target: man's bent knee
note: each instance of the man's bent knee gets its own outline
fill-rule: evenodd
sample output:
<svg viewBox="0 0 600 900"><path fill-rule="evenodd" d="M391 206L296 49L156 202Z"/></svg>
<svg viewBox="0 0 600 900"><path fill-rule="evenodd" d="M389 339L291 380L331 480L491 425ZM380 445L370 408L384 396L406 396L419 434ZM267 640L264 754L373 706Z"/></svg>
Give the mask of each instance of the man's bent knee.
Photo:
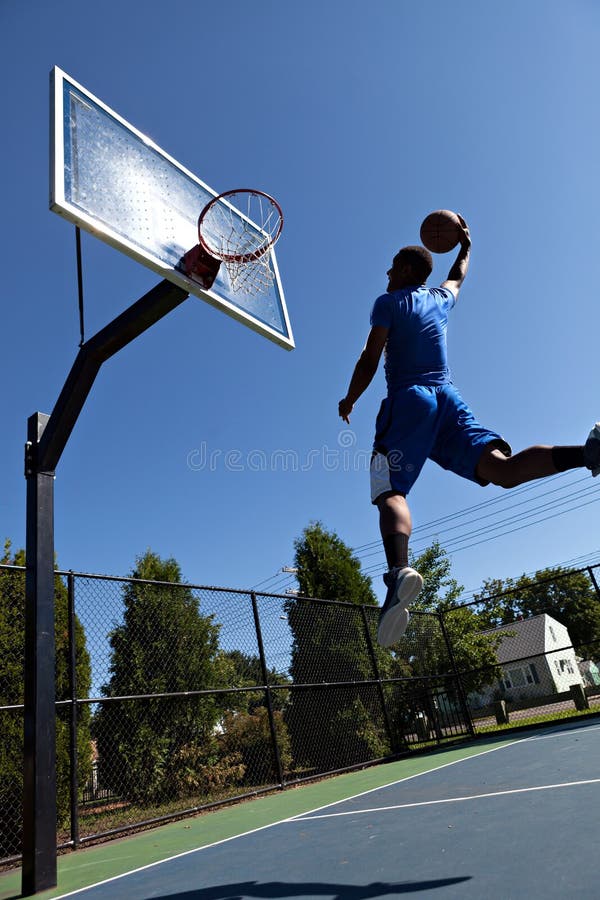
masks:
<svg viewBox="0 0 600 900"><path fill-rule="evenodd" d="M406 504L406 494L395 491L386 491L378 496L374 502L374 503L380 510L388 508L393 508L397 506Z"/></svg>
<svg viewBox="0 0 600 900"><path fill-rule="evenodd" d="M511 488L520 483L516 473L511 465L511 458L496 447L484 450L476 469L476 476L484 483L490 483L503 488Z"/></svg>

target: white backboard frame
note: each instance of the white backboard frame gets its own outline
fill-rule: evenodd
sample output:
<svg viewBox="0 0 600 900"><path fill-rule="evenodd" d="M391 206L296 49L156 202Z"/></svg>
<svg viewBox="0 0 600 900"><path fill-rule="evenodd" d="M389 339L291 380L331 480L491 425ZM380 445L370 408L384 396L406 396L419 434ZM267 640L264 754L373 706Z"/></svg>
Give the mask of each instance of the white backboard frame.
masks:
<svg viewBox="0 0 600 900"><path fill-rule="evenodd" d="M190 249L198 242L197 219L204 205L218 194L142 133L59 68L55 66L51 72L50 161L50 209L81 228L197 297L286 349L291 350L295 346L274 249L269 250L273 277L273 286L268 297L237 296L230 291L226 269L222 266L217 279L211 289L207 289L175 267L175 258ZM144 155L176 184L180 184L185 194L185 211L175 210L170 225L177 238L175 245L162 254L152 245L152 229L148 227L149 242L130 240L127 234L115 226L116 218L104 217L87 208L85 202L75 203L72 196L73 168L69 163L74 154L73 147L77 138L76 129L65 106L66 92L83 107L89 102L89 109L132 145L140 156ZM98 191L98 197L109 204L112 191L115 196L115 210L122 215L117 193L121 187L114 179L105 191ZM124 199L136 200L136 185L127 193L122 185ZM154 199L162 204L167 203L154 187ZM99 144L87 144L90 155L98 150ZM142 175L140 195L146 186ZM161 225L165 215L160 210Z"/></svg>

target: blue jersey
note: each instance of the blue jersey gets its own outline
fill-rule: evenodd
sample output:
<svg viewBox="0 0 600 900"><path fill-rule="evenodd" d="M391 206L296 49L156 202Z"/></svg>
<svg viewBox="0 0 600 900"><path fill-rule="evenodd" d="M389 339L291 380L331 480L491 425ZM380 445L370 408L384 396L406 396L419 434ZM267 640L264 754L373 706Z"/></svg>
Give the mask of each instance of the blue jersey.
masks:
<svg viewBox="0 0 600 900"><path fill-rule="evenodd" d="M371 313L371 326L385 326L389 331L385 348L385 374L389 395L401 387L412 385L434 386L448 383L452 380L448 365L446 337L448 313L455 303L455 297L450 290L442 288L429 288L422 285L398 290L377 297Z"/></svg>

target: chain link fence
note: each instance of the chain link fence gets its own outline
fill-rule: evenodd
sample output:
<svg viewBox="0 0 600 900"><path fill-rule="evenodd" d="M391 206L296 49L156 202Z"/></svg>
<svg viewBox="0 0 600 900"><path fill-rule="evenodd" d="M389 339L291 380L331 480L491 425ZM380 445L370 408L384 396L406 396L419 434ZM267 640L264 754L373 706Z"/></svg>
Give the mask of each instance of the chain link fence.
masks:
<svg viewBox="0 0 600 900"><path fill-rule="evenodd" d="M562 593L558 578L541 587L530 603L531 615L519 618L519 593L499 595L441 612L414 612L404 639L392 650L383 650L376 642L378 608L307 598L72 573L56 573L58 846L69 848L324 775L439 746L483 731L552 717L600 710L600 593L593 570L581 570ZM25 576L21 567L1 566L0 577L0 862L17 861L21 846L24 606ZM469 665L471 643L465 638L466 621L485 623L476 640L496 649L484 665ZM584 639L593 609L599 616L597 637Z"/></svg>
<svg viewBox="0 0 600 900"><path fill-rule="evenodd" d="M470 734L470 726L437 613L414 615L402 655L379 648L375 640L378 609L322 600L72 573L57 573L56 589L58 826L60 847L70 847L330 773L356 767ZM0 629L6 651L0 672L0 762L2 791L0 856L4 862L19 858L21 837L23 707L24 571L14 566L0 569L3 610L8 611ZM415 660L428 657L427 642L437 644L437 664L421 677L415 677Z"/></svg>
<svg viewBox="0 0 600 900"><path fill-rule="evenodd" d="M10 860L19 858L21 847L21 813L23 777L23 664L25 620L24 615L25 575L21 567L1 566L0 571L0 593L3 599L0 609L0 859Z"/></svg>

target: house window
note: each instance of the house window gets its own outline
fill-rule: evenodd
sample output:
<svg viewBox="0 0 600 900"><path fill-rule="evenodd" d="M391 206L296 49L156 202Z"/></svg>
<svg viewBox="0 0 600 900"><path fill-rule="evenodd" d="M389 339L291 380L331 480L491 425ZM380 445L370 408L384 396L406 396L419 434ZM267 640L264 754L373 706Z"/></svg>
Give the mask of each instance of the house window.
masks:
<svg viewBox="0 0 600 900"><path fill-rule="evenodd" d="M518 687L523 686L526 682L524 673L522 668L517 668L509 671L509 676L513 686Z"/></svg>
<svg viewBox="0 0 600 900"><path fill-rule="evenodd" d="M549 629L552 639L555 643L557 641L555 633L552 626L550 624Z"/></svg>
<svg viewBox="0 0 600 900"><path fill-rule="evenodd" d="M574 674L574 669L571 661L567 659L564 659L559 661L559 670L562 675L566 672L569 674Z"/></svg>
<svg viewBox="0 0 600 900"><path fill-rule="evenodd" d="M517 687L521 687L527 684L532 684L538 681L534 666L530 665L518 667L506 671L500 685L506 690Z"/></svg>

